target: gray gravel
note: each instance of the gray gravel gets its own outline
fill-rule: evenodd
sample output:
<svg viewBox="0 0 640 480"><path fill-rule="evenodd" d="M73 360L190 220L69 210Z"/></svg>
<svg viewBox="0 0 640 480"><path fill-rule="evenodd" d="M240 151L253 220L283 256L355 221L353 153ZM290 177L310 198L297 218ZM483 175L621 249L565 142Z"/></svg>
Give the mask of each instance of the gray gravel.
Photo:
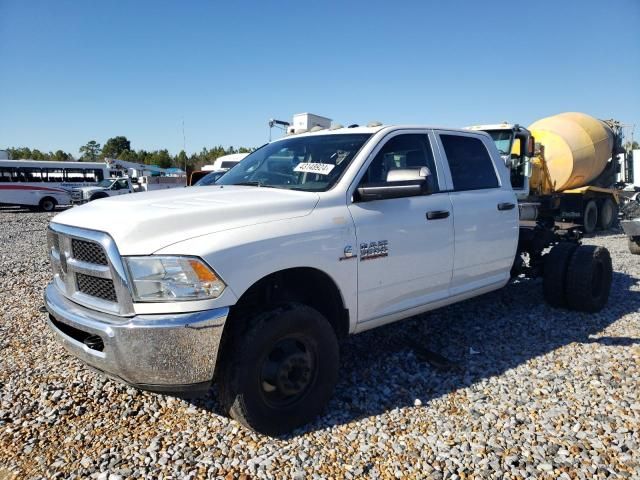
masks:
<svg viewBox="0 0 640 480"><path fill-rule="evenodd" d="M108 380L86 369L53 340L39 311L43 290L50 276L45 250L45 228L52 215L0 207L0 478L91 478L109 480L129 478L450 478L640 478L640 258L629 254L623 234L609 234L585 241L610 248L615 270L612 294L608 308L596 316L552 309L543 304L540 282L524 281L492 294L350 338L342 343L341 378L325 416L287 438L275 439L253 434L220 414L214 392L195 402L139 391Z"/></svg>

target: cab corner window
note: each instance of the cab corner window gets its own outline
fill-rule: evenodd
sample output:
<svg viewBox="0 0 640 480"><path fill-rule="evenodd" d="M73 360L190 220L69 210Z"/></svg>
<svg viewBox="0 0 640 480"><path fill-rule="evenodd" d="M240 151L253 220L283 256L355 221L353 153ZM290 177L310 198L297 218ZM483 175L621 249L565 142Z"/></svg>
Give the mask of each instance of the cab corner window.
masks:
<svg viewBox="0 0 640 480"><path fill-rule="evenodd" d="M441 134L440 136L450 169L454 188L455 191L473 190L494 188L498 188L499 184L492 160L486 148L481 140L470 136L449 134Z"/></svg>

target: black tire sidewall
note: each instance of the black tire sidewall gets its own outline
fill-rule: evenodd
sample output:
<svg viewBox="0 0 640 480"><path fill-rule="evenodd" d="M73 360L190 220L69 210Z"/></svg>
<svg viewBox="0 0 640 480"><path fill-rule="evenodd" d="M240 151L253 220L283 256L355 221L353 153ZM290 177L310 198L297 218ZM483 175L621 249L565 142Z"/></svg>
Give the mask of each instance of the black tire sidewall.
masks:
<svg viewBox="0 0 640 480"><path fill-rule="evenodd" d="M598 208L596 202L593 200L589 200L585 206L583 218L583 227L585 233L591 233L595 231L598 225Z"/></svg>
<svg viewBox="0 0 640 480"><path fill-rule="evenodd" d="M51 212L55 209L56 205L56 201L50 197L46 197L41 200L39 205L41 210L45 211L46 212ZM45 207L50 204L50 208Z"/></svg>
<svg viewBox="0 0 640 480"><path fill-rule="evenodd" d="M567 270L570 260L578 245L573 243L564 242L558 244L552 248L545 258L543 281L543 291L545 299L550 306L558 308L566 307L567 303L565 290Z"/></svg>
<svg viewBox="0 0 640 480"><path fill-rule="evenodd" d="M612 265L610 255L606 249L590 245L581 245L574 253L571 259L567 273L567 301L570 308L574 310L593 313L601 310L606 304L608 300L612 281ZM603 267L603 287L598 297L592 294L594 272L598 263Z"/></svg>
<svg viewBox="0 0 640 480"><path fill-rule="evenodd" d="M602 203L599 210L598 219L598 224L601 229L606 230L610 229L614 224L616 220L617 214L617 205L613 200L609 198L605 198ZM609 218L604 214L608 209L610 213ZM605 219L607 220L605 223Z"/></svg>
<svg viewBox="0 0 640 480"><path fill-rule="evenodd" d="M220 379L229 383L225 388L231 416L247 426L265 434L276 435L289 431L312 420L323 410L331 396L336 382L339 363L339 354L336 336L328 321L317 311L307 306L292 304L259 316L253 327L237 341L233 353L234 358L228 369L228 373ZM295 404L281 409L273 408L265 402L260 383L260 370L263 360L277 342L293 334L304 335L315 355L317 368L312 383L303 395Z"/></svg>

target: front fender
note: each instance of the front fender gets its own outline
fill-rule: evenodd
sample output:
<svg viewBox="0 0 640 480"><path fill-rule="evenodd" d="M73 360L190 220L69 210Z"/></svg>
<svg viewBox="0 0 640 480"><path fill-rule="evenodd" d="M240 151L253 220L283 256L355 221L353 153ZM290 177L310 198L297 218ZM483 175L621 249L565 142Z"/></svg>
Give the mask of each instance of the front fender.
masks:
<svg viewBox="0 0 640 480"><path fill-rule="evenodd" d="M356 239L354 225L346 207L331 207L318 216L315 212L308 216L228 230L183 241L159 250L154 254L181 255L197 255L204 259L220 276L232 291L236 298L240 298L253 284L272 273L291 268L313 268L327 274L337 286L346 307L352 313L350 331L354 330L357 317L357 258L344 259L345 248L350 247L356 251Z"/></svg>

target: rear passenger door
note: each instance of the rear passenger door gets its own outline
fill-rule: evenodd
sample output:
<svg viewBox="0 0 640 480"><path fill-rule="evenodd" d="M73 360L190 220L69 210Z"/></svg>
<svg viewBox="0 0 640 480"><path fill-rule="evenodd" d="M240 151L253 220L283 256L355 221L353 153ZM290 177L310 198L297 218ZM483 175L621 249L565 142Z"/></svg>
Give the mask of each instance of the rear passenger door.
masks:
<svg viewBox="0 0 640 480"><path fill-rule="evenodd" d="M437 131L439 152L448 175L450 198L453 207L454 229L454 256L453 275L450 287L450 295L456 295L491 286L497 288L505 284L509 278L517 247L519 220L516 196L510 185L508 170L502 162L493 162L488 150L496 148L488 137L472 133ZM499 158L496 150L494 158Z"/></svg>

